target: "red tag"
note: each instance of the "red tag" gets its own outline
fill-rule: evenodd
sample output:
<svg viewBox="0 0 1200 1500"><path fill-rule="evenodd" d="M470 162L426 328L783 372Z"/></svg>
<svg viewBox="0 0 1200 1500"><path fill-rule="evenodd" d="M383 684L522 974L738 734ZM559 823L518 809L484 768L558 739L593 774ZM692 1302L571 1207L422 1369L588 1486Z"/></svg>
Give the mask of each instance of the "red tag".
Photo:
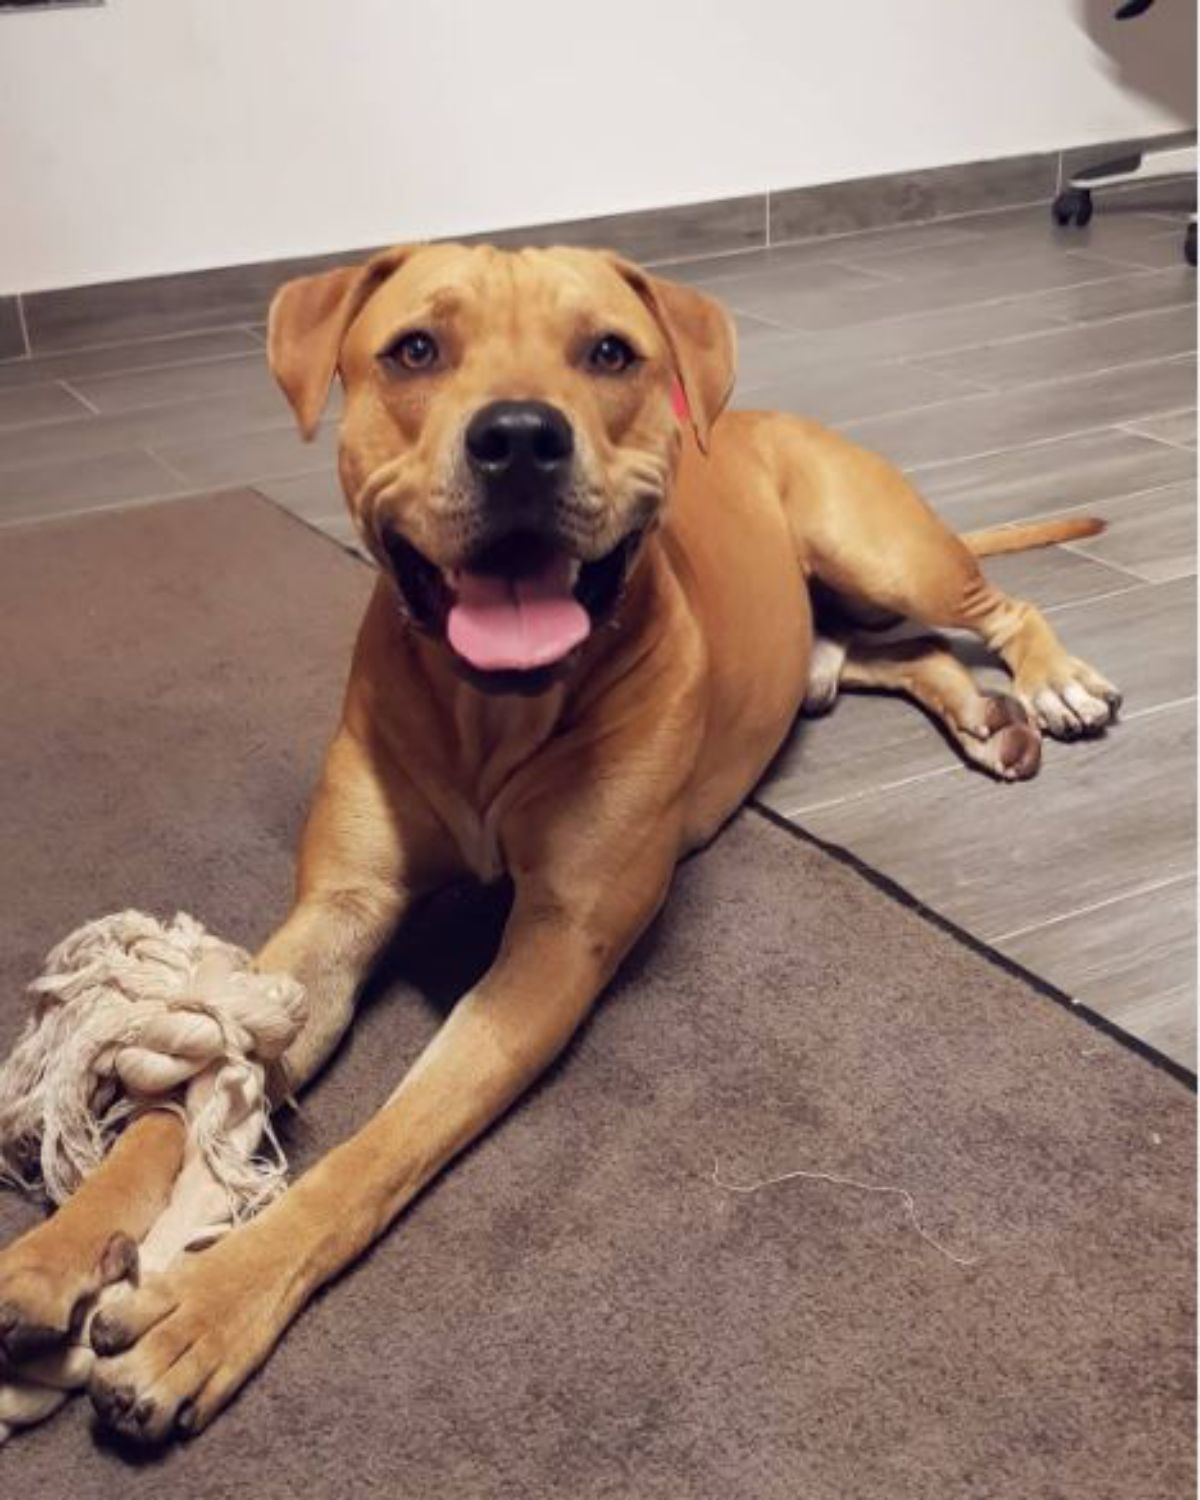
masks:
<svg viewBox="0 0 1200 1500"><path fill-rule="evenodd" d="M671 396L672 408L677 418L682 422L688 422L690 415L687 400L681 384L676 380L672 385Z"/></svg>

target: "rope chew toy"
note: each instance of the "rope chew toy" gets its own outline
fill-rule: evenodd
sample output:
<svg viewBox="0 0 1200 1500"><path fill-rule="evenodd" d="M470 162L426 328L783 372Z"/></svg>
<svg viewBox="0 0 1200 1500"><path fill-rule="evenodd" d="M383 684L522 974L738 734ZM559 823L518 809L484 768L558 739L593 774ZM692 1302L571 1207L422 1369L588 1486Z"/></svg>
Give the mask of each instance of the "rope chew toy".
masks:
<svg viewBox="0 0 1200 1500"><path fill-rule="evenodd" d="M186 913L165 924L138 911L125 911L87 923L54 947L31 990L37 1006L13 1052L0 1067L0 1182L45 1195L58 1205L97 1167L126 1121L147 1108L169 1108L184 1119L187 1134L183 1164L169 1204L140 1247L140 1267L161 1270L180 1254L200 1248L271 1202L286 1186L286 1161L269 1122L266 1065L283 1055L306 1018L303 986L288 976L256 973L246 951L215 938ZM76 1343L0 1376L0 1443L17 1428L41 1421L88 1381L93 1355L87 1342L88 1318Z"/></svg>

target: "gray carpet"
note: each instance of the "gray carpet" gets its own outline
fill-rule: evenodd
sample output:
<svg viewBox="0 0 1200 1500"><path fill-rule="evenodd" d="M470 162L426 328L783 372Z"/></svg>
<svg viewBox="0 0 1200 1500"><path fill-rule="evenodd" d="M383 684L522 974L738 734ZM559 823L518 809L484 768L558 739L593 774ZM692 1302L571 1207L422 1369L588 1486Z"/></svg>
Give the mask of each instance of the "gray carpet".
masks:
<svg viewBox="0 0 1200 1500"><path fill-rule="evenodd" d="M574 1048L545 1084L416 1205L401 1225L300 1318L269 1365L210 1431L188 1447L134 1462L95 1437L83 1403L0 1451L0 1490L21 1500L213 1496L620 1497L632 1500L894 1500L971 1497L1166 1500L1193 1494L1193 1098L1181 1084L889 897L839 862L748 813L680 873L672 902ZM0 740L5 792L0 1046L10 1043L26 1010L20 989L54 939L79 921L127 904L193 911L222 933L253 945L286 908L292 843L323 744L332 730L354 622L368 587L365 569L259 499L236 494L0 533L0 594L5 602ZM438 901L400 943L342 1054L288 1128L296 1161L310 1160L378 1106L496 936L497 900L464 890ZM740 1184L804 1169L910 1191L924 1239L898 1196L801 1177L741 1196L713 1182L713 1167ZM33 1221L28 1205L2 1197L0 1233Z"/></svg>

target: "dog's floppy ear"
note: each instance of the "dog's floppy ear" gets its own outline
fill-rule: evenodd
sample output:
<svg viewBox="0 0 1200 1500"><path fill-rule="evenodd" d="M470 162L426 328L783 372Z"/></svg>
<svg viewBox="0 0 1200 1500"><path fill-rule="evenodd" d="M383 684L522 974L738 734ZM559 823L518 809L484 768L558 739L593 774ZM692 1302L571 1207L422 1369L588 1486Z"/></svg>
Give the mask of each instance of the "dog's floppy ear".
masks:
<svg viewBox="0 0 1200 1500"><path fill-rule="evenodd" d="M267 350L270 368L293 410L305 440L314 437L337 367L342 340L351 323L377 286L402 264L413 248L402 246L380 252L362 266L348 266L286 282L273 296L268 315Z"/></svg>
<svg viewBox="0 0 1200 1500"><path fill-rule="evenodd" d="M720 304L692 288L655 277L634 264L614 256L615 267L655 316L668 345L690 422L701 451L707 451L710 428L727 403L733 388L736 368L736 337L732 321Z"/></svg>

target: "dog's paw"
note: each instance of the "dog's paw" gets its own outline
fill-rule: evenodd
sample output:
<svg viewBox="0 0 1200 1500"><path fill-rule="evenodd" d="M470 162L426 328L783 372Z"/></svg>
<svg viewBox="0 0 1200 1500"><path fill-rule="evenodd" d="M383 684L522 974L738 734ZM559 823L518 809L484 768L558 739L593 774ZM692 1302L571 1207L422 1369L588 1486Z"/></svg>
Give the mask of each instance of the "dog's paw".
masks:
<svg viewBox="0 0 1200 1500"><path fill-rule="evenodd" d="M137 1245L123 1233L113 1234L100 1244L90 1235L77 1236L51 1219L8 1246L0 1255L0 1366L13 1367L61 1349L80 1327L92 1301L104 1286L136 1275L138 1260Z"/></svg>
<svg viewBox="0 0 1200 1500"><path fill-rule="evenodd" d="M0 1444L15 1431L39 1424L53 1414L76 1392L86 1386L93 1360L92 1350L84 1344L67 1343L46 1354L23 1361L17 1370L0 1372Z"/></svg>
<svg viewBox="0 0 1200 1500"><path fill-rule="evenodd" d="M818 716L828 712L832 707L838 695L841 676L848 649L843 643L831 638L818 635L813 642L808 681L801 711L805 716Z"/></svg>
<svg viewBox="0 0 1200 1500"><path fill-rule="evenodd" d="M957 719L947 718L947 724L965 758L999 779L1012 781L1029 779L1037 773L1041 758L1041 734L1020 702L1011 695L1000 693L981 693L971 706L969 714Z"/></svg>
<svg viewBox="0 0 1200 1500"><path fill-rule="evenodd" d="M1086 663L1076 658L1066 658L1059 669L1045 680L1017 684L1021 699L1036 721L1046 732L1060 739L1069 740L1100 733L1117 718L1122 700L1119 690Z"/></svg>
<svg viewBox="0 0 1200 1500"><path fill-rule="evenodd" d="M87 1389L101 1422L125 1438L151 1445L200 1432L270 1354L290 1315L283 1292L284 1278L252 1253L239 1253L253 1229L238 1230L205 1251L187 1256L168 1271L146 1277L141 1286L111 1297L91 1323L91 1342L97 1355Z"/></svg>
<svg viewBox="0 0 1200 1500"><path fill-rule="evenodd" d="M987 695L985 714L987 737L972 747L973 759L1000 779L1010 781L1030 779L1038 772L1041 759L1041 734L1020 702L1008 694Z"/></svg>

